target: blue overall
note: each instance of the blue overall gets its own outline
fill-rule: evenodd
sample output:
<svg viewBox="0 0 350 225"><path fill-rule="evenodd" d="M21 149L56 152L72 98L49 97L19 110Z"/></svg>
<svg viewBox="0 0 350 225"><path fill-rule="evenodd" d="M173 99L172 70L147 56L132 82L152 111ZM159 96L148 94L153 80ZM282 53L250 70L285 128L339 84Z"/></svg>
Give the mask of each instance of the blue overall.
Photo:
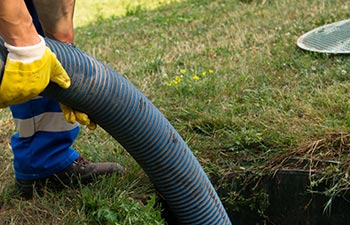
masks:
<svg viewBox="0 0 350 225"><path fill-rule="evenodd" d="M15 175L17 179L28 180L40 179L61 171L69 166L80 155L71 146L79 133L79 125L66 122L64 118L58 102L44 98L39 96L27 102L11 106L10 108L17 127L17 132L11 137L11 145L14 155L14 165ZM39 34L44 35L32 2L32 0L25 0L28 9L32 15L33 21Z"/></svg>

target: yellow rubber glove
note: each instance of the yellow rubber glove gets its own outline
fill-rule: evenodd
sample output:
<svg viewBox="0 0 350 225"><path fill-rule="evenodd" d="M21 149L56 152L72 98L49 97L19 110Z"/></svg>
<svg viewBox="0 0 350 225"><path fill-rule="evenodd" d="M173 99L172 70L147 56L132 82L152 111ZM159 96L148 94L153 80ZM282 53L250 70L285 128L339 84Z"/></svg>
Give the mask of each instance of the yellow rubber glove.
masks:
<svg viewBox="0 0 350 225"><path fill-rule="evenodd" d="M60 104L62 111L66 120L71 123L79 122L80 124L85 125L91 130L95 130L97 126L96 123L95 123L89 119L89 118L86 114L79 111L75 110L72 108L63 104Z"/></svg>
<svg viewBox="0 0 350 225"><path fill-rule="evenodd" d="M68 88L71 84L70 79L63 67L57 59L55 54L48 48L46 47L44 39L40 36L41 42L38 44L33 46L19 47L12 46L6 43L5 44L9 52L7 57L2 80L0 86L0 108L4 108L14 104L17 104L25 102L37 96L46 88L50 81L54 82L64 89Z"/></svg>

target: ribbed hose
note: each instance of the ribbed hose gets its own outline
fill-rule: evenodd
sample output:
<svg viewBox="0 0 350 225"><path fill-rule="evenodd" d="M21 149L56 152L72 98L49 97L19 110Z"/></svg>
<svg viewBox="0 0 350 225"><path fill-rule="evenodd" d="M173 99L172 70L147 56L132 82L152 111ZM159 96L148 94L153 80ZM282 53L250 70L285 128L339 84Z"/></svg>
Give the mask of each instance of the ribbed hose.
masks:
<svg viewBox="0 0 350 225"><path fill-rule="evenodd" d="M72 83L70 88L66 90L60 88L55 84L51 83L41 95L56 100L86 113L94 121L111 135L129 152L140 165L160 192L165 198L172 212L176 216L178 224L231 224L227 214L216 192L201 166L187 145L178 133L158 109L138 90L129 82L110 67L74 47L51 40L46 38L47 45L56 55L71 78ZM6 51L2 44L0 48L2 63L4 62Z"/></svg>

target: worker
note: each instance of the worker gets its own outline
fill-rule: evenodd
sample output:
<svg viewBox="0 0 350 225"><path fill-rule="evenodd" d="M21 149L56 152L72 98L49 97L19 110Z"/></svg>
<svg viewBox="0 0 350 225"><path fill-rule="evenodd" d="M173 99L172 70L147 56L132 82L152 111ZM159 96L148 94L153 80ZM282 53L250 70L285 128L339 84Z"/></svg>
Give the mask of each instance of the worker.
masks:
<svg viewBox="0 0 350 225"><path fill-rule="evenodd" d="M52 51L46 46L44 36L69 44L73 44L74 36L73 19L75 0L0 0L0 34L8 51L0 86L0 108L10 107L17 129L10 142L14 157L14 166L16 182L16 186L24 198L32 198L34 191L40 192L44 186L55 189L72 184L90 182L100 175L123 174L125 170L122 166L115 162L93 163L88 161L71 146L77 137L80 128L79 123L93 129L97 127L86 114L77 111L56 101L45 98L39 95L51 81L66 90L70 85L70 78Z"/></svg>

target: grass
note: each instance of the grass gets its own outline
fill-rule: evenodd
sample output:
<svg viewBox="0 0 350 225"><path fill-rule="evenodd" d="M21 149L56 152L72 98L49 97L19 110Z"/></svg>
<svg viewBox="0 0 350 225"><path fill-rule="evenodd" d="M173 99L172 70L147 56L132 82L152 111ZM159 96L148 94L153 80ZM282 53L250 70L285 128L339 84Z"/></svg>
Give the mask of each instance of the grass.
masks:
<svg viewBox="0 0 350 225"><path fill-rule="evenodd" d="M125 0L114 1L108 0L103 0L99 1L89 1L91 2L84 1L80 1L76 2L75 16L74 19L75 26L79 27L87 25L92 22L99 20L103 20L112 16L122 16L135 14L139 11L144 10L151 10L174 2L178 2L180 0L139 0L135 1Z"/></svg>
<svg viewBox="0 0 350 225"><path fill-rule="evenodd" d="M118 2L105 0L98 4L90 1L78 1L76 23L76 46L91 54L123 74L161 110L187 142L208 174L223 177L230 173L244 170L258 173L263 168L278 166L284 159L294 156L340 161L342 165L347 163L349 138L350 116L349 110L350 63L347 57L311 53L300 50L295 44L298 37L307 31L324 24L349 18L349 2L342 0L327 1L287 0L275 1L265 0L165 1L140 1L135 5L126 0ZM0 211L0 220L7 224L128 224L161 224L159 210L151 207L154 192L145 174L123 148L100 128L94 132L83 129L74 147L92 160L103 161L112 159L123 163L128 167L129 175L122 179L112 178L75 190L67 190L58 194L47 193L44 197L29 201L22 201L14 198L12 192L14 184L11 165L12 155L8 145L10 136L15 130L8 111L3 110L1 117L1 154L0 199L3 205ZM341 182L335 184L330 195L334 195L347 188L347 167L341 166L335 170ZM316 143L321 143L318 148L311 148Z"/></svg>

